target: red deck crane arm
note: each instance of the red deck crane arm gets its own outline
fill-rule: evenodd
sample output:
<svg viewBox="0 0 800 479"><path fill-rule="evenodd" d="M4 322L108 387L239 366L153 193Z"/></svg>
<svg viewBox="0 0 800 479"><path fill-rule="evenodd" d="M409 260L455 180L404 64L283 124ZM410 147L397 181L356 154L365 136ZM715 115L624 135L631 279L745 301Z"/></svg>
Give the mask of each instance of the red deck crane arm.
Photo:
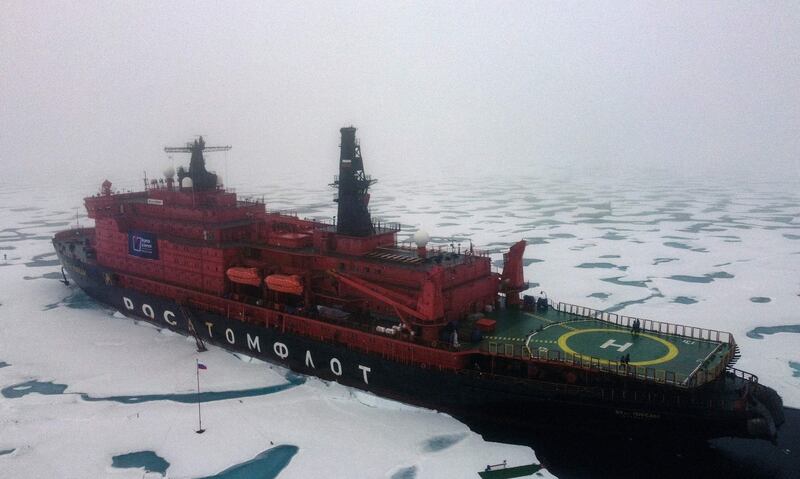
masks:
<svg viewBox="0 0 800 479"><path fill-rule="evenodd" d="M387 289L367 282L358 278L353 277L334 271L328 271L331 275L341 282L362 294L391 306L398 312L398 316L405 326L410 328L413 324L408 321L403 315L409 316L419 320L427 322L427 318L416 310L411 308L392 298L400 294Z"/></svg>

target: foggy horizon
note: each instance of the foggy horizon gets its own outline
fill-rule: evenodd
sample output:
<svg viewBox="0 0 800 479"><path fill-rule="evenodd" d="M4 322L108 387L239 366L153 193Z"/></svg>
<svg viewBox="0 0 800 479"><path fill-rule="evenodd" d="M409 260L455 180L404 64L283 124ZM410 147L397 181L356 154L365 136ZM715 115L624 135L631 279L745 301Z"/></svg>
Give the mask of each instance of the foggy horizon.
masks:
<svg viewBox="0 0 800 479"><path fill-rule="evenodd" d="M601 174L629 170L675 171L679 175L749 172L761 169L777 177L798 177L800 145L800 5L792 2L747 3L435 3L376 4L355 2L338 3L156 4L35 2L6 4L0 26L2 76L0 126L0 160L4 182L36 177L139 180L144 169L154 178L171 162L162 147L179 146L202 133L210 145L233 145L228 157L209 155L210 168L222 173L226 162L231 186L247 179L299 174L326 179L335 172L340 126L357 126L368 172L378 177L388 174L459 174L584 168ZM188 157L173 155L174 165L188 163Z"/></svg>
<svg viewBox="0 0 800 479"><path fill-rule="evenodd" d="M639 479L643 476L748 479L797 478L800 461L800 1L630 1L298 1L10 0L0 9L0 453L0 478L232 477L429 479L524 475L545 479ZM201 135L212 150L205 153L205 168L152 189L170 168L188 167L193 152L184 147ZM363 166L356 155L349 125L357 128Z"/></svg>

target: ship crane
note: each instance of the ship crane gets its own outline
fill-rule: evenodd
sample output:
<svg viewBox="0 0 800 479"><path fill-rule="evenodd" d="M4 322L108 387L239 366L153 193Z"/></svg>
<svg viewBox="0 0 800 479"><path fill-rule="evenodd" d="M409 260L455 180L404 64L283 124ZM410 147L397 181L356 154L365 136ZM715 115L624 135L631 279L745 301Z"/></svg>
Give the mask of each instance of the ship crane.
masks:
<svg viewBox="0 0 800 479"><path fill-rule="evenodd" d="M228 151L232 148L230 145L224 146L206 146L205 142L202 136L200 136L192 142L187 142L185 147L164 147L165 153L191 153L191 158L188 172L182 166L178 170L178 177L180 188L191 188L195 191L207 190L216 188L217 184L217 175L206 170L203 152L211 152ZM189 178L191 182L184 182L184 178Z"/></svg>
<svg viewBox="0 0 800 479"><path fill-rule="evenodd" d="M342 283L348 286L358 294L381 302L392 307L398 318L408 330L413 330L415 325L421 327L423 338L428 339L435 339L437 330L445 325L441 285L442 269L434 269L424 283L419 298L413 298L354 276L331 270L326 272Z"/></svg>

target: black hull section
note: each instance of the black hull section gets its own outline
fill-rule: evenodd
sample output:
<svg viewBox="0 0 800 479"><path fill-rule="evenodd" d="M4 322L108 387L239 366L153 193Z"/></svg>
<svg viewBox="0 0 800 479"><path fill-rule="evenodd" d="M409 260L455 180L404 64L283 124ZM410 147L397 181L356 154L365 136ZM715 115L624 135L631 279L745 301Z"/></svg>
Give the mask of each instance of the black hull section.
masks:
<svg viewBox="0 0 800 479"><path fill-rule="evenodd" d="M751 437L764 436L747 430L750 414L708 409L674 409L652 404L623 404L600 400L587 391L583 393L570 392L550 383L482 374L474 371L454 372L396 362L390 359L349 349L339 345L317 341L277 329L257 326L195 309L188 311L196 334L205 342L284 366L298 373L315 376L411 404L444 411L471 425L491 423L495 427L504 423L518 431L540 433L542 429L563 433L596 434L600 436L658 436L665 440L703 439L728 436ZM68 275L91 297L116 309L130 317L147 321L183 334L191 335L188 319L175 301L108 284L105 280L107 270L92 263L58 253Z"/></svg>

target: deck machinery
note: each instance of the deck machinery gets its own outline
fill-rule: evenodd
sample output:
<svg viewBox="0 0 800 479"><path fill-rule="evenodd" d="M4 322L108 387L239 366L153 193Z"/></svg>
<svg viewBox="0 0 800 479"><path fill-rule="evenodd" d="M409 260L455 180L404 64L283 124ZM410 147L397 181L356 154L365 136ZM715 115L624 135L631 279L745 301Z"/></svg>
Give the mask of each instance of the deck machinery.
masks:
<svg viewBox="0 0 800 479"><path fill-rule="evenodd" d="M626 317L528 295L523 273L524 240L513 244L504 256L503 273L492 272L490 255L479 250L429 245L426 234L416 235L416 247L398 243L399 225L373 222L369 209L369 187L375 182L367 175L353 126L341 129L339 173L334 180L338 210L334 223L266 210L264 202L238 198L206 170L203 152L227 150L231 147L206 147L203 139L166 151L191 153L190 170L167 171L163 180L151 180L141 192L119 193L105 180L99 193L84 200L95 227L58 232L53 242L66 271L89 295L126 313L196 337L198 344L209 342L289 366L293 369L411 403L446 410L461 418L479 417L516 424L558 424L559 429L613 428L631 434L656 431L709 438L726 435L772 439L783 420L780 397L753 375L733 368L739 349L730 333Z"/></svg>

